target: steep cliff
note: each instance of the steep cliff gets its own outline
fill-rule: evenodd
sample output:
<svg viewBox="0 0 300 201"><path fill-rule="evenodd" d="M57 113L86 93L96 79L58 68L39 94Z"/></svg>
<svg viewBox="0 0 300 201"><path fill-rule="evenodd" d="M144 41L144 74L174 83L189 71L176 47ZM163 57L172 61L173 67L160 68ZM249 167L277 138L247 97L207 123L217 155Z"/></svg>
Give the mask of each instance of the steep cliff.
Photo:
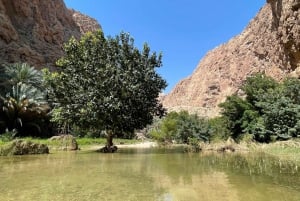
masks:
<svg viewBox="0 0 300 201"><path fill-rule="evenodd" d="M241 34L235 37L225 44L221 45L208 53L200 62L192 75L178 83L172 91L162 99L164 106L170 110L187 110L191 112L196 112L201 115L210 117L218 115L219 111L218 104L225 100L227 96L235 93L239 93L238 89L246 78L248 76L256 72L263 72L279 80L288 75L300 76L300 20L299 16L300 10L300 0L268 0L266 5L264 6Z"/></svg>
<svg viewBox="0 0 300 201"><path fill-rule="evenodd" d="M22 62L26 62L39 68L47 66L51 68L54 66L55 61L63 55L62 46L71 36L79 37L81 34L81 30L85 33L88 29L82 29L81 23L82 19L89 20L94 22L95 20L77 12L68 10L62 0L40 1L42 0L0 0L0 63L7 62L7 63Z"/></svg>

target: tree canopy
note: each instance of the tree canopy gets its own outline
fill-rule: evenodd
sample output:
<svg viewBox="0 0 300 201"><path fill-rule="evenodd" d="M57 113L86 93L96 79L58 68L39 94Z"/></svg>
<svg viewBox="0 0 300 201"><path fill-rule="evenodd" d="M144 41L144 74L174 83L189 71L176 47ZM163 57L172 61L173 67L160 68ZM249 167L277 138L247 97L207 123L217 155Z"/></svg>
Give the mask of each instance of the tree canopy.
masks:
<svg viewBox="0 0 300 201"><path fill-rule="evenodd" d="M296 78L287 78L282 82L277 82L273 79L263 74L259 73L247 78L242 88L246 95L246 97L242 98L235 95L229 96L224 103L220 104L222 110L222 114L228 121L227 127L231 130L231 135L234 139L238 139L244 134L248 134L252 135L254 140L261 142L269 142L273 140L277 140L289 139L295 137L300 137L300 95L299 91L300 87L300 80Z"/></svg>
<svg viewBox="0 0 300 201"><path fill-rule="evenodd" d="M164 109L158 100L159 93L166 87L166 82L156 71L157 68L162 66L162 54L151 53L148 45L144 44L142 51L134 46L134 39L128 34L123 32L115 37L105 37L101 31L93 33L89 33L85 35L79 40L72 38L64 45L65 56L57 62L59 68L59 72L51 73L46 70L44 71L46 84L48 88L48 94L51 101L55 106L56 110L60 112L60 121L62 119L70 124L78 125L84 128L90 128L105 129L110 139L107 146L112 146L112 137L123 132L131 132L135 129L140 129L151 123L154 115L160 115L164 113Z"/></svg>

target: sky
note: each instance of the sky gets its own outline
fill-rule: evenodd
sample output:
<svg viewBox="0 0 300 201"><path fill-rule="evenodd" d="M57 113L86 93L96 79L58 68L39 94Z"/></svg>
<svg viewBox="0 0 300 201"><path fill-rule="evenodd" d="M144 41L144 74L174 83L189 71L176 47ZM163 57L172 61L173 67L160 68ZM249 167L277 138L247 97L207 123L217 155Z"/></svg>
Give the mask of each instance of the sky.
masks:
<svg viewBox="0 0 300 201"><path fill-rule="evenodd" d="M243 31L243 30L251 20L265 4L266 0L220 0L216 1L192 0L65 0L66 6L96 19L101 26L106 36L117 36L121 31L128 32L135 40L135 46L142 50L144 42L148 43L152 51L163 53L163 66L158 69L158 73L167 81L168 85L164 92L167 93L171 91L179 81L189 76L196 68L198 63L205 55L210 50L226 42Z"/></svg>

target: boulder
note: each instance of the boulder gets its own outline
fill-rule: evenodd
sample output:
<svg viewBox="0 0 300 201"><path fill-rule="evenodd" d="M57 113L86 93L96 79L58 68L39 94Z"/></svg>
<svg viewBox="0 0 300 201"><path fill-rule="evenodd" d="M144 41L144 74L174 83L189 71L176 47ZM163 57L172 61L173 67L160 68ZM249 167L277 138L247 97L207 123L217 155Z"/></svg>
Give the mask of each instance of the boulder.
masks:
<svg viewBox="0 0 300 201"><path fill-rule="evenodd" d="M18 140L14 140L9 144L0 148L0 155L4 156L13 155L19 155L38 154L47 154L49 153L49 149L47 145L43 144L34 143L30 141Z"/></svg>
<svg viewBox="0 0 300 201"><path fill-rule="evenodd" d="M113 145L109 147L107 146L106 146L98 150L97 151L97 152L106 153L113 153L117 151L118 149L118 147L114 145Z"/></svg>
<svg viewBox="0 0 300 201"><path fill-rule="evenodd" d="M66 135L60 135L51 137L49 140L51 141L55 141L57 142L57 146L59 150L72 151L77 150L79 149L78 144L74 136L69 134L64 134Z"/></svg>

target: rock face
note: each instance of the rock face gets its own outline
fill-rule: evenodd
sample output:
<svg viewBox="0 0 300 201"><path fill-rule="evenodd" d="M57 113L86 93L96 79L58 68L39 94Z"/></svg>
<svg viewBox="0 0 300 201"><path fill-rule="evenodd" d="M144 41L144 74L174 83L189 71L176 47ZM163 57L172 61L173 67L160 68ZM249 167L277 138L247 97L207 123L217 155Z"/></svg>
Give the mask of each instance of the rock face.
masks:
<svg viewBox="0 0 300 201"><path fill-rule="evenodd" d="M81 15L77 12L68 10L62 0L41 1L39 0L0 0L0 62L14 63L17 62L26 62L39 68L47 66L53 68L55 61L63 55L62 46L71 36L80 37L81 33L81 28L76 21L76 17L72 18L74 14ZM85 19L89 19L86 15ZM84 32L88 30L85 28ZM91 21L95 22L92 18Z"/></svg>
<svg viewBox="0 0 300 201"><path fill-rule="evenodd" d="M73 18L79 28L81 33L85 33L90 31L91 32L98 31L96 30L102 29L98 22L94 19L90 17L72 9L70 11Z"/></svg>
<svg viewBox="0 0 300 201"><path fill-rule="evenodd" d="M219 114L218 104L224 101L228 95L235 93L240 93L238 89L246 78L248 76L256 72L263 72L279 80L286 76L291 75L299 77L300 73L300 0L268 0L266 5L261 9L257 15L240 35L236 36L227 43L220 46L207 53L207 55L201 60L196 69L191 76L179 82L171 92L162 99L163 105L170 110L187 110L190 112L195 112L203 116L213 117Z"/></svg>

